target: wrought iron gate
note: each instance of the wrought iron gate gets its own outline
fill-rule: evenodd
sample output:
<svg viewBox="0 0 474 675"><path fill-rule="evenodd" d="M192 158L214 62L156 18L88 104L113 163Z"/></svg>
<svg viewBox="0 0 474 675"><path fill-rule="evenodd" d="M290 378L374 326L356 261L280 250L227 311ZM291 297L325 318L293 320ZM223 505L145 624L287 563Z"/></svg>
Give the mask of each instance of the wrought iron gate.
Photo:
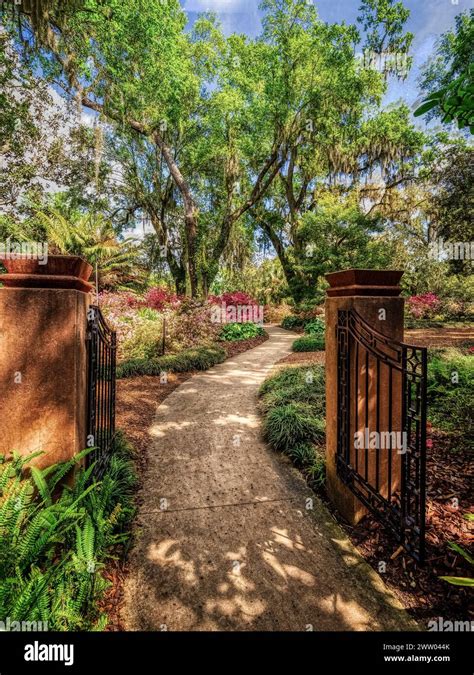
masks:
<svg viewBox="0 0 474 675"><path fill-rule="evenodd" d="M95 462L94 474L98 477L102 475L113 448L115 433L115 403L116 381L116 333L109 328L99 307L93 306L89 307L87 335L88 363L87 444L95 449L88 455L88 462Z"/></svg>
<svg viewBox="0 0 474 675"><path fill-rule="evenodd" d="M338 370L338 417L337 472L341 479L376 518L391 530L410 555L423 563L425 529L427 351L425 347L412 346L386 337L371 326L354 310L339 310L337 330Z"/></svg>

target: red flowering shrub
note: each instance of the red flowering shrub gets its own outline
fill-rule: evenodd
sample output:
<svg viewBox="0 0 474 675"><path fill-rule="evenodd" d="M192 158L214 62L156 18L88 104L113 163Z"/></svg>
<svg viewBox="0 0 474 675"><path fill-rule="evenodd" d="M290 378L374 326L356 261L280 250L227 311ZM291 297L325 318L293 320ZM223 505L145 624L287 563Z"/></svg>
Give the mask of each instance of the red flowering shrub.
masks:
<svg viewBox="0 0 474 675"><path fill-rule="evenodd" d="M407 310L413 319L421 319L428 318L435 314L439 307L441 302L437 295L433 293L426 293L424 294L410 297L407 301Z"/></svg>
<svg viewBox="0 0 474 675"><path fill-rule="evenodd" d="M253 322L257 321L260 314L260 306L258 302L246 293L241 291L226 292L219 296L209 296L208 303L215 305L220 305L226 308L227 312L223 311L222 322L245 323L249 321Z"/></svg>
<svg viewBox="0 0 474 675"><path fill-rule="evenodd" d="M179 305L179 298L165 287L154 287L148 291L145 297L145 302L147 307L160 311L170 305L175 307Z"/></svg>

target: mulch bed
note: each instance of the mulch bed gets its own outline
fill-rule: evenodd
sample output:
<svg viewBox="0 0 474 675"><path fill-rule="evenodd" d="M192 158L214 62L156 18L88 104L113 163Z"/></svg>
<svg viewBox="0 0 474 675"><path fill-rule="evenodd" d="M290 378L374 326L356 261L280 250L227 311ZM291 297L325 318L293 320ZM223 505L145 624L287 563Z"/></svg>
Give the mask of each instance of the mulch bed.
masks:
<svg viewBox="0 0 474 675"><path fill-rule="evenodd" d="M474 607L472 603L472 589L454 586L440 580L438 576L472 576L472 567L459 555L449 549L447 545L450 541L457 543L466 551L472 551L474 537L471 524L463 517L472 510L470 494L473 476L472 454L467 450L453 446L448 437L439 431L432 434L433 447L428 450L427 467L428 484L427 493L426 562L424 566L417 565L413 559L401 551L395 539L370 515L363 518L356 527L343 524L351 539L368 562L377 570L381 561L386 561L386 572L382 574L383 579L423 629L427 629L427 621L441 616L446 620L474 620Z"/></svg>
<svg viewBox="0 0 474 675"><path fill-rule="evenodd" d="M147 460L147 452L150 441L148 431L153 422L157 408L167 397L171 392L192 376L193 372L167 374L167 383L161 383L159 376L139 376L117 380L116 411L116 425L124 434L136 451L136 463L139 476L144 472ZM110 619L106 631L121 631L126 630L121 621L121 611L124 599L123 595L124 581L128 573L127 560L114 560L108 566L103 575L112 583L101 604L101 610L107 614ZM221 343L227 353L227 359L235 356L258 346L268 339L268 333L264 335L241 341Z"/></svg>
<svg viewBox="0 0 474 675"><path fill-rule="evenodd" d="M265 342L269 337L266 332L265 335L245 340L232 342L226 342L220 343L225 349L227 353L227 358L233 357L239 354L254 348Z"/></svg>
<svg viewBox="0 0 474 675"><path fill-rule="evenodd" d="M407 343L421 346L436 347L442 347L457 346L474 341L474 326L460 326L455 328L449 327L410 329L406 329L404 333L404 338Z"/></svg>
<svg viewBox="0 0 474 675"><path fill-rule="evenodd" d="M285 357L278 362L278 366L286 364L295 365L304 365L325 364L325 351L319 351L317 352L295 352Z"/></svg>

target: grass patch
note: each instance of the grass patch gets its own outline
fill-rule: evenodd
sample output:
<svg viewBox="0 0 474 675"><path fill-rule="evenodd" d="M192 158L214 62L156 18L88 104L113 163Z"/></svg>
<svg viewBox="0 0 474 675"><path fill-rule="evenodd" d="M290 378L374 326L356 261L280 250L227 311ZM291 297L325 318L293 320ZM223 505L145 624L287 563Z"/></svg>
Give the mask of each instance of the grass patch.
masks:
<svg viewBox="0 0 474 675"><path fill-rule="evenodd" d="M206 370L219 363L223 362L226 358L226 352L224 348L217 345L213 346L192 348L183 351L177 354L172 354L149 359L132 359L122 363L117 366L117 378L123 378L144 375L159 375L163 372L173 372L178 373L196 370Z"/></svg>
<svg viewBox="0 0 474 675"><path fill-rule="evenodd" d="M291 403L283 405L277 406L268 411L264 423L264 434L268 441L275 449L289 454L293 447L301 443L314 442L323 438L325 425L324 421L314 415L311 405L306 403Z"/></svg>
<svg viewBox="0 0 474 675"><path fill-rule="evenodd" d="M113 455L100 482L94 482L92 477L93 467L77 469L73 486L63 482L71 470L89 451L85 451L69 462L56 465L43 470L34 467L27 473L27 460L17 456L9 462L0 457L0 615L14 621L47 622L48 630L64 631L79 630L103 630L107 623L107 616L99 611L98 604L109 584L102 572L107 558L118 557L130 539L129 527L135 512L134 493L137 481L129 445L118 434Z"/></svg>
<svg viewBox="0 0 474 675"><path fill-rule="evenodd" d="M289 367L281 370L263 383L259 390L260 408L264 416L263 428L265 437L272 448L287 455L297 467L301 469L312 486L317 487L324 483L325 469L322 447L325 437L325 370L322 364L310 367Z"/></svg>
<svg viewBox="0 0 474 675"><path fill-rule="evenodd" d="M293 342L292 349L295 352L306 352L323 351L325 348L325 341L324 336L320 335L306 335L297 339Z"/></svg>

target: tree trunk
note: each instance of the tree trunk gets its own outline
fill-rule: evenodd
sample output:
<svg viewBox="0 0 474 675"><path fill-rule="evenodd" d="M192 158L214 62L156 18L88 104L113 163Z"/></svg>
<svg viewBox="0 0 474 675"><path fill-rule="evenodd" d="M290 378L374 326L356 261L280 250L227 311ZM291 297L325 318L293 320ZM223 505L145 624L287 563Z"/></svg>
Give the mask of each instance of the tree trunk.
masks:
<svg viewBox="0 0 474 675"><path fill-rule="evenodd" d="M195 298L198 294L198 283L197 260L198 249L197 232L197 212L189 185L180 170L174 158L171 150L158 133L154 133L154 137L155 141L161 150L165 161L176 185L183 199L185 222L185 234L187 253L187 263L190 285L191 297Z"/></svg>

